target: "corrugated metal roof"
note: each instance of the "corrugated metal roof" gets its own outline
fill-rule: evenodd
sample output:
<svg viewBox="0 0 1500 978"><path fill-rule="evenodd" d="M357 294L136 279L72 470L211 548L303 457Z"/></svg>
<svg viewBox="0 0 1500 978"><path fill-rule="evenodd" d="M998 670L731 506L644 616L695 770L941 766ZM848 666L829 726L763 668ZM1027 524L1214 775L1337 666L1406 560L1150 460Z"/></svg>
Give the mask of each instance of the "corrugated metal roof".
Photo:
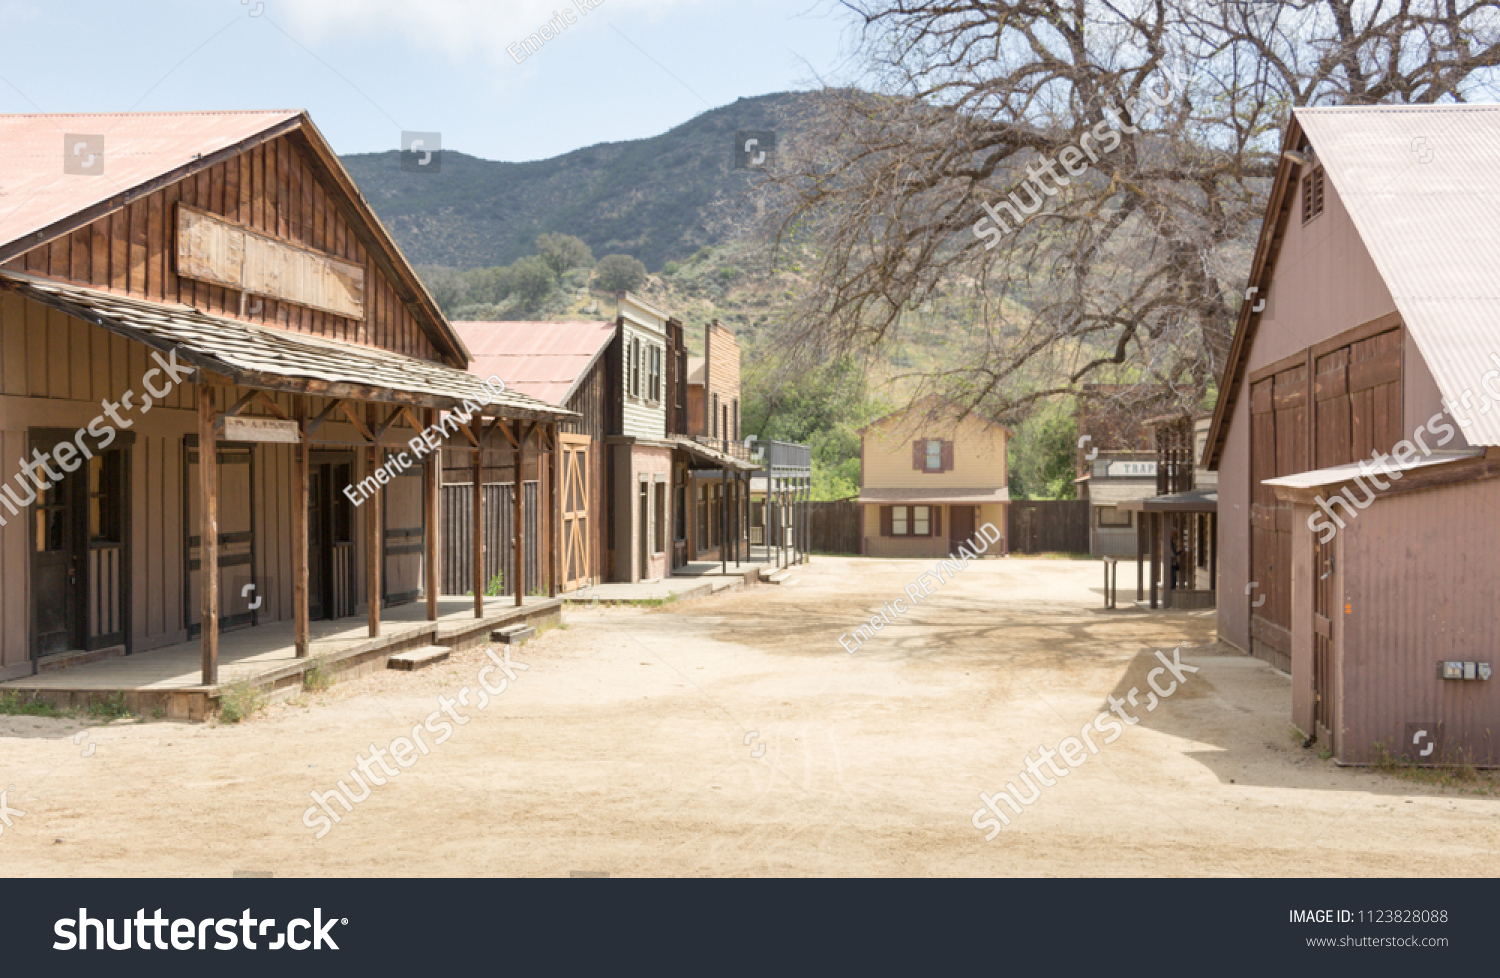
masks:
<svg viewBox="0 0 1500 978"><path fill-rule="evenodd" d="M554 420L578 416L508 388L497 395L476 375L437 363L380 349L207 314L188 306L150 301L7 271L0 274L0 285L64 312L163 351L176 349L181 360L253 387L447 407L457 407L464 399L495 406L493 413L514 417Z"/></svg>
<svg viewBox="0 0 1500 978"><path fill-rule="evenodd" d="M1500 446L1500 412L1492 409L1500 394L1486 394L1483 380L1500 378L1500 269L1495 258L1500 245L1500 105L1385 106L1297 109L1296 116L1384 280L1410 334L1445 397L1462 406L1464 391L1473 391L1462 433L1472 446Z"/></svg>
<svg viewBox="0 0 1500 978"><path fill-rule="evenodd" d="M7 245L119 194L301 115L297 110L104 114L0 115L0 246ZM74 146L64 146L66 135L103 137L102 174L66 172L64 159L84 163L94 147L86 147L74 158Z"/></svg>
<svg viewBox="0 0 1500 978"><path fill-rule="evenodd" d="M479 377L500 376L508 387L550 404L561 406L568 399L614 335L616 324L608 321L566 322L465 321L452 324L474 358L468 370Z"/></svg>

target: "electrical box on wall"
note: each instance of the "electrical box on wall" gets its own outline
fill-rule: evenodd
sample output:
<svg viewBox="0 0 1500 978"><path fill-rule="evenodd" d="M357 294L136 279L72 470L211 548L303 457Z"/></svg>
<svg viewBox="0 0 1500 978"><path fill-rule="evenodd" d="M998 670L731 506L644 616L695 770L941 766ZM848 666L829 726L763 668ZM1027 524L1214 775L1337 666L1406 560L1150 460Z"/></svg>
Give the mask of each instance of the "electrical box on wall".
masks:
<svg viewBox="0 0 1500 978"><path fill-rule="evenodd" d="M1446 680L1488 680L1491 675L1491 664L1486 662L1444 661L1438 664L1438 678Z"/></svg>

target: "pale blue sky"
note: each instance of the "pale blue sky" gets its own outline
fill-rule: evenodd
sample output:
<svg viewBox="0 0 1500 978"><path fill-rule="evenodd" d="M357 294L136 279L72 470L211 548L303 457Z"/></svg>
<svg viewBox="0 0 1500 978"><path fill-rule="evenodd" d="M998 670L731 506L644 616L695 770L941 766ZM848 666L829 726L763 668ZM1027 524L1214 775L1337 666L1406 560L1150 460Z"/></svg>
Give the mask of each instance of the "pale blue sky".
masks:
<svg viewBox="0 0 1500 978"><path fill-rule="evenodd" d="M491 159L518 161L545 158L594 143L651 136L740 97L811 87L821 78L844 79L851 21L828 0L413 0L0 0L0 33L6 54L0 65L0 113L305 108L340 154L398 148L401 129L442 132L444 147ZM576 20L519 64L506 50L568 7Z"/></svg>

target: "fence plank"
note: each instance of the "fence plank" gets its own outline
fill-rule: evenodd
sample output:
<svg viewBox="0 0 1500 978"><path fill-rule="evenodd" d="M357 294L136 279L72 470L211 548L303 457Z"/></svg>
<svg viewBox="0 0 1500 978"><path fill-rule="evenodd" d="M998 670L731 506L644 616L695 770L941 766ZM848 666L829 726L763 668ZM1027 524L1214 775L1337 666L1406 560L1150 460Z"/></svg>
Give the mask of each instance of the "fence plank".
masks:
<svg viewBox="0 0 1500 978"><path fill-rule="evenodd" d="M810 537L808 546L811 552L826 553L857 554L861 552L863 514L861 505L849 500L833 501L815 501L810 503L808 515Z"/></svg>
<svg viewBox="0 0 1500 978"><path fill-rule="evenodd" d="M1089 540L1089 502L1085 500L1039 500L1035 501L1012 501L1007 508L1009 551L1013 553L1040 553L1047 552L1088 553L1090 549Z"/></svg>

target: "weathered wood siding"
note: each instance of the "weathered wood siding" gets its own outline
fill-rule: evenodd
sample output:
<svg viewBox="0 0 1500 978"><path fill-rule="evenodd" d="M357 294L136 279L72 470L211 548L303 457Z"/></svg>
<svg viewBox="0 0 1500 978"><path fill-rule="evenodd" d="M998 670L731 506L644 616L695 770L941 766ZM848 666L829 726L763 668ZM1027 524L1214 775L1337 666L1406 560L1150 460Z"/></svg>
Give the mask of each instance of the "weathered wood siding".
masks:
<svg viewBox="0 0 1500 978"><path fill-rule="evenodd" d="M301 135L291 132L163 189L89 225L0 266L167 302L180 302L208 312L301 332L379 347L423 359L442 360L435 347L336 202L336 194L315 174ZM249 296L242 316L240 291L181 276L175 264L178 202L257 231L365 267L364 320L350 318L266 297Z"/></svg>

